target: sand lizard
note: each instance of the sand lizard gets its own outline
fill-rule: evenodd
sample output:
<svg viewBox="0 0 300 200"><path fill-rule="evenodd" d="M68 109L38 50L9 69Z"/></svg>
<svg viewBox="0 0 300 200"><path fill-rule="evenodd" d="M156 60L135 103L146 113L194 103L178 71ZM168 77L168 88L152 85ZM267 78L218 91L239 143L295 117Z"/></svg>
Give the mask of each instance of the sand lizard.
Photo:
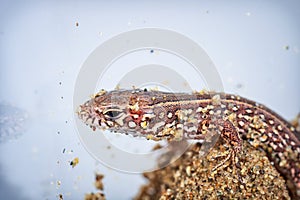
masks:
<svg viewBox="0 0 300 200"><path fill-rule="evenodd" d="M115 90L108 92L102 90L85 103L79 107L78 115L81 119L94 130L97 128L110 130L116 132L128 134L135 136L142 136L148 139L157 140L165 139L170 140L180 140L184 138L191 139L204 140L207 133L213 131L218 132L221 136L232 148L232 152L233 156L237 155L242 147L242 140L248 141L253 147L263 149L267 154L270 160L285 179L290 192L293 198L300 198L300 133L296 131L294 127L280 116L264 106L253 101L234 95L210 92L195 92L191 94L183 93L172 93L157 91L150 91L138 89L131 90Z"/></svg>

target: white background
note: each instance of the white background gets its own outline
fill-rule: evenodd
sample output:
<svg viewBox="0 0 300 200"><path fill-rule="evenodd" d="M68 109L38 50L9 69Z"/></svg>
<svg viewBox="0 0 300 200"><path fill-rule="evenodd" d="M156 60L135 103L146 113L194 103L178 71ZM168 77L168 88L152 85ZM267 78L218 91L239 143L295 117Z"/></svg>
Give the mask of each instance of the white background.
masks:
<svg viewBox="0 0 300 200"><path fill-rule="evenodd" d="M185 35L195 41L205 50L215 64L223 81L225 92L235 93L262 103L289 120L295 117L300 110L299 74L300 70L300 14L298 1L177 1L113 1L109 3L104 1L18 1L0 1L0 102L6 102L27 111L30 117L26 129L18 139L0 143L0 199L56 199L58 194L63 194L65 199L83 199L85 193L95 191L93 184L95 170L104 174L105 193L108 199L131 199L144 181L141 175L126 174L109 169L95 161L85 150L78 139L73 119L72 100L75 81L82 64L91 52L102 43L113 36L126 31L147 27L155 27L173 30ZM68 162L78 156L81 162L73 170ZM61 185L57 186L57 181L61 181ZM66 152L62 153L65 147Z"/></svg>

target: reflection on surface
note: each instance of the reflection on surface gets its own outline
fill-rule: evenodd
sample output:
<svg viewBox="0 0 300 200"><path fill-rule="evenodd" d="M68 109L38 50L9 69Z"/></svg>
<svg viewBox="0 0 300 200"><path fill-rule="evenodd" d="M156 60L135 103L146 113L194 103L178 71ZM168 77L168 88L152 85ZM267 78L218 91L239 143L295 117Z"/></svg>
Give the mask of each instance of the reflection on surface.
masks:
<svg viewBox="0 0 300 200"><path fill-rule="evenodd" d="M0 143L8 140L16 138L23 133L25 129L25 125L28 118L28 116L27 112L19 108L10 105L6 103L0 103Z"/></svg>

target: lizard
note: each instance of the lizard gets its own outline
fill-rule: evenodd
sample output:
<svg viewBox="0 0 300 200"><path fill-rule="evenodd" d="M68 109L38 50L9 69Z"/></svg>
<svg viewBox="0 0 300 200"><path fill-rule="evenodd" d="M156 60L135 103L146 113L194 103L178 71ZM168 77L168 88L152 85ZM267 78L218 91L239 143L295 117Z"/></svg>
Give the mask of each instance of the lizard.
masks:
<svg viewBox="0 0 300 200"><path fill-rule="evenodd" d="M166 139L170 141L186 139L193 139L203 142L209 133L214 132L220 135L223 140L233 148L226 160L230 158L234 161L236 166L239 167L238 155L242 148L242 140L249 142L253 147L261 149L266 152L269 159L287 182L287 186L293 198L300 199L300 133L287 121L270 109L263 105L254 101L235 95L223 93L203 91L190 93L177 93L165 92L154 90L141 89L123 90L120 89L109 91L102 90L83 104L79 106L78 115L80 119L94 130L98 129L144 137L151 140L159 140ZM225 163L221 162L218 167Z"/></svg>

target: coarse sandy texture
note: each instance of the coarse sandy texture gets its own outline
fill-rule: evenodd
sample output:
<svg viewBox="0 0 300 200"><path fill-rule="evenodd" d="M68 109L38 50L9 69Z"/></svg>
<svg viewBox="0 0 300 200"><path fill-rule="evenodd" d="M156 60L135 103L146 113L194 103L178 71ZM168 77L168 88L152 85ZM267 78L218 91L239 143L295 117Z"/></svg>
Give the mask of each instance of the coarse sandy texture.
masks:
<svg viewBox="0 0 300 200"><path fill-rule="evenodd" d="M106 198L103 192L104 186L102 180L104 177L104 175L99 173L96 173L95 176L95 180L94 184L96 189L99 190L100 190L100 192L85 194L85 196L84 200L105 200Z"/></svg>
<svg viewBox="0 0 300 200"><path fill-rule="evenodd" d="M96 192L98 193L94 193L86 194L84 200L105 200L106 199L104 194L100 192Z"/></svg>
<svg viewBox="0 0 300 200"><path fill-rule="evenodd" d="M226 152L230 149L226 144L218 144L203 158L199 159L199 152L202 144L195 144L177 160L163 169L143 174L148 179L149 183L143 186L134 200L162 199L160 200L171 199L259 199L290 199L290 197L284 180L277 171L270 163L264 152L255 149L246 142L244 142L242 151L239 155L241 167L240 174L244 183L239 182L237 168L234 164L230 163L231 159L226 163L224 168L219 168L213 172L214 167L224 160ZM224 157L217 157L220 155L224 155Z"/></svg>

